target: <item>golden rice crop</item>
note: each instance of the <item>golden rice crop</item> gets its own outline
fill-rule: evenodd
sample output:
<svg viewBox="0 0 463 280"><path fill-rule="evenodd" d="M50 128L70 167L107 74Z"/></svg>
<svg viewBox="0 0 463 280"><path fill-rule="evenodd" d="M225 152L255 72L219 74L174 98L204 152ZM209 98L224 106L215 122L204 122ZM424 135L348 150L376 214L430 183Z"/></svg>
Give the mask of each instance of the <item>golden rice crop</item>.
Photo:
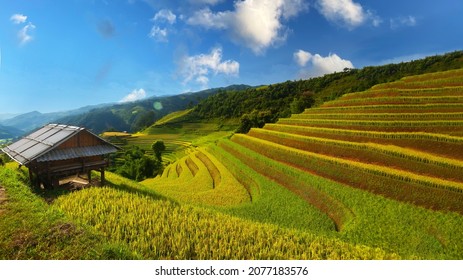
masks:
<svg viewBox="0 0 463 280"><path fill-rule="evenodd" d="M184 158L173 164L170 170L170 174L176 174L171 176L166 179L159 177L152 179L148 179L142 182L150 185L154 188L162 193L169 192L180 192L189 193L206 191L212 189L213 181L207 169L201 161L192 154ZM183 170L181 175L177 177L176 166L180 164L184 170ZM195 165L196 173L191 172L190 166ZM187 165L189 161L190 165Z"/></svg>
<svg viewBox="0 0 463 280"><path fill-rule="evenodd" d="M399 128L410 127L442 127L446 126L451 127L463 127L463 120L438 120L416 121L401 121L395 120L391 121L375 120L342 120L320 119L307 119L287 118L279 119L278 123L284 124L305 125L309 125L313 124L320 125L352 126L361 126L384 127L395 127Z"/></svg>
<svg viewBox="0 0 463 280"><path fill-rule="evenodd" d="M213 177L212 173L219 172L217 177L221 179L216 181L216 185L217 191L223 192L232 195L239 197L247 197L246 201L251 201L252 197L249 187L245 186L240 182L237 179L222 163L212 154L208 150L204 148L199 148L199 154L205 161L209 161L209 165L208 169Z"/></svg>
<svg viewBox="0 0 463 280"><path fill-rule="evenodd" d="M290 118L301 119L343 119L347 120L351 119L360 120L371 120L375 119L384 120L406 120L410 119L421 120L454 120L463 119L463 112L454 112L446 113L442 112L436 113L346 113L348 112L340 113L330 113L312 112L314 113L309 112L302 114L293 114Z"/></svg>
<svg viewBox="0 0 463 280"><path fill-rule="evenodd" d="M436 88L400 89L395 88L387 89L370 89L365 91L359 92L348 93L343 95L340 99L346 99L367 98L382 97L405 96L463 96L463 86L456 86L454 87Z"/></svg>
<svg viewBox="0 0 463 280"><path fill-rule="evenodd" d="M334 198L329 194L315 187L309 182L302 179L303 173L299 170L291 169L283 164L266 160L257 156L251 157L249 153L245 153L238 147L233 145L231 141L220 142L221 147L228 151L229 153L238 158L259 173L276 182L285 188L293 192L302 198L321 212L330 218L338 231L342 230L345 224L349 223L353 218L353 214L348 207L338 200Z"/></svg>
<svg viewBox="0 0 463 280"><path fill-rule="evenodd" d="M418 174L450 180L463 182L463 174L457 171L463 168L463 161L451 159L424 152L418 151L416 142L411 145L411 149L398 147L404 142L391 141L388 145L365 142L355 142L317 137L308 137L292 134L269 131L263 131L254 129L249 132L250 136L277 143L286 146L310 152L323 154L329 156L389 167L396 169L412 172ZM431 146L431 151L435 149L435 146ZM359 140L357 139L348 139L351 140Z"/></svg>
<svg viewBox="0 0 463 280"><path fill-rule="evenodd" d="M345 243L336 239L323 237L297 231L287 230L273 226L244 221L237 218L188 206L179 206L167 201L156 201L149 197L105 187L88 189L58 198L54 203L55 207L61 210L74 219L92 226L114 242L125 242L137 254L146 259L381 259L398 258L396 254L385 253L383 250Z"/></svg>
<svg viewBox="0 0 463 280"><path fill-rule="evenodd" d="M360 143L315 137L302 136L294 134L263 129L254 128L250 131L250 135L259 137L262 134L279 136L284 139L290 139L300 141L308 144L313 143L321 143L330 146L337 146L361 150L368 150L386 155L391 155L396 157L409 159L415 161L453 169L455 170L459 170L463 169L463 161L436 156L431 154L409 149L403 148L397 146L376 144L374 143Z"/></svg>
<svg viewBox="0 0 463 280"><path fill-rule="evenodd" d="M263 154L271 155L273 154L282 156L285 160L294 164L297 164L303 167L305 162L312 158L321 161L327 162L333 164L348 167L360 171L370 173L388 178L398 179L407 182L412 182L426 186L445 189L459 193L463 193L463 183L459 183L440 179L416 174L409 172L402 171L387 167L347 160L299 150L249 136L240 134L237 134L231 139L247 146L253 147Z"/></svg>
<svg viewBox="0 0 463 280"><path fill-rule="evenodd" d="M361 97L357 98L345 99L341 98L336 100L324 103L322 107L332 107L362 105L368 105L391 104L429 104L427 103L439 104L443 103L444 104L451 103L449 104L459 103L463 103L463 96L449 95L451 96L407 96L377 97L367 98Z"/></svg>
<svg viewBox="0 0 463 280"><path fill-rule="evenodd" d="M447 180L427 176L419 175L406 171L401 171L386 167L352 161L299 150L248 136L242 135L235 135L231 140L235 142L259 153L271 159L282 162L305 171L312 172L320 176L326 177L351 186L357 188L364 189L374 193L380 194L397 200L404 201L429 208L463 213L463 184Z"/></svg>
<svg viewBox="0 0 463 280"><path fill-rule="evenodd" d="M213 188L214 188L219 185L220 185L222 178L221 174L216 165L212 162L210 158L202 152L198 151L196 154L197 158L201 160L208 170L213 181Z"/></svg>
<svg viewBox="0 0 463 280"><path fill-rule="evenodd" d="M193 157L187 156L185 160L185 162L188 167L193 175L195 177L199 170L199 168L196 161L191 158Z"/></svg>
<svg viewBox="0 0 463 280"><path fill-rule="evenodd" d="M401 80L408 82L423 81L440 79L455 78L459 77L463 79L463 69L456 69L452 70L444 71L415 75L404 77Z"/></svg>
<svg viewBox="0 0 463 280"><path fill-rule="evenodd" d="M371 88L374 89L397 88L422 88L429 87L427 88L459 86L463 85L463 78L459 70L454 72L450 71L435 73L434 75L430 74L426 74L414 76L405 77L397 81L381 84L376 85Z"/></svg>
<svg viewBox="0 0 463 280"><path fill-rule="evenodd" d="M434 133L418 132L406 132L408 133L400 132L384 132L361 130L353 130L337 128L328 128L316 127L302 126L286 125L277 123L279 124L266 124L264 128L269 129L292 133L300 132L303 133L309 133L314 132L330 134L352 136L358 136L371 138L394 139L426 140L437 142L452 143L463 143L463 137L458 137L447 135Z"/></svg>
<svg viewBox="0 0 463 280"><path fill-rule="evenodd" d="M234 205L250 201L250 196L246 190L223 165L205 150L201 149L179 161L171 166L181 166L182 172L179 177L159 177L152 179L147 179L141 183L152 188L160 193L178 201L202 205L223 206ZM176 173L173 167L169 171ZM196 171L195 175L191 172Z"/></svg>
<svg viewBox="0 0 463 280"><path fill-rule="evenodd" d="M335 225L330 218L303 198L291 191L286 187L290 182L286 182L284 187L274 180L259 172L257 166L265 166L268 173L274 170L281 170L282 163L280 166L271 165L266 165L265 157L256 154L247 149L228 140L222 140L216 145L211 145L207 147L208 152L212 153L239 181L242 185L246 187L252 198L250 202L231 207L215 209L225 213L251 220L274 224L288 228L296 228L300 230L314 230L318 232L325 232L332 233L335 229ZM289 170L284 169L286 176L292 177L292 181L300 181L315 187L310 182L314 180L306 180L301 177L302 172L297 173L295 169Z"/></svg>
<svg viewBox="0 0 463 280"><path fill-rule="evenodd" d="M354 213L353 220L346 225L339 234L351 240L364 244L382 244L387 248L403 252L408 256L417 256L426 255L430 258L450 258L443 255L451 256L444 253L439 257L431 257L430 252L444 251L451 252L452 258L461 259L461 249L463 245L460 238L454 238L454 234L461 225L461 215L454 213L427 210L420 207L416 207L409 203L402 203L394 200L406 201L429 208L430 200L427 205L419 199L433 197L432 202L441 203L440 199L450 199L457 194L448 192L451 197L442 197L440 192L434 189L417 186L409 183L405 184L393 179L386 180L382 177L370 174L356 172L350 168L338 167L319 161L314 161L314 172L304 172L300 170L300 174L296 176L297 170L293 164L283 164L282 159L273 160L259 152L245 147L237 143L226 140L218 143L226 149L232 148L233 152L239 151L236 155L244 164L251 166L260 172L266 173L279 169L276 165L281 165L283 172L294 178L302 180L305 184L319 189L329 194L346 206ZM335 175L343 179L348 178L357 179L344 181L340 184L334 181L330 175ZM344 183L351 184L356 188L346 187ZM378 196L362 190L366 190L382 195ZM319 168L326 172L320 177ZM461 198L458 204L461 210ZM367 186L378 188L373 190ZM438 216L442 216L438 220L434 219ZM446 243L439 244L442 240ZM393 198L395 199L387 199L383 197ZM228 159L234 156L227 156Z"/></svg>
<svg viewBox="0 0 463 280"><path fill-rule="evenodd" d="M435 112L448 111L461 112L463 109L463 104L459 103L437 103L435 104L429 103L427 104L387 104L365 105L341 106L325 107L323 106L315 108L306 109L305 113L306 112L323 112L327 113L340 111L341 112L352 111L363 112L367 111L376 112L382 112L380 111L389 112L399 111L402 112Z"/></svg>

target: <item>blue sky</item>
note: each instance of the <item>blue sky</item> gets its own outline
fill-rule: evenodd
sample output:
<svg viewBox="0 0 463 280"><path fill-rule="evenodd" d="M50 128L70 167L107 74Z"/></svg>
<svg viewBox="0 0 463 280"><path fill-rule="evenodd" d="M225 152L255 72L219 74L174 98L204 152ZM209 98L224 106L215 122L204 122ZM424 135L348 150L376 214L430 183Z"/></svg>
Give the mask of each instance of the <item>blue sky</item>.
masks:
<svg viewBox="0 0 463 280"><path fill-rule="evenodd" d="M463 0L391 0L387 1L369 0L182 0L0 0L0 113L22 113L34 110L49 112L73 109L87 105L114 102L125 102L147 97L167 95L235 84L259 85L311 77L350 68L404 61L463 49Z"/></svg>

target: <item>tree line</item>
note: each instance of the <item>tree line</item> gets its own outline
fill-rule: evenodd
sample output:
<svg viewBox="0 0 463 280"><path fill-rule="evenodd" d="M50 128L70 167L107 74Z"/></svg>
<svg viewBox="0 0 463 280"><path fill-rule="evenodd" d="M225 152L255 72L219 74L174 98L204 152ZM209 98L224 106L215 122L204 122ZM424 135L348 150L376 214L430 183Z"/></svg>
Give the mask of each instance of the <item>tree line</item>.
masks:
<svg viewBox="0 0 463 280"><path fill-rule="evenodd" d="M344 69L344 71L305 80L289 81L281 83L238 90L223 90L199 102L191 114L192 118L208 119L217 118L240 118L240 125L237 132L246 132L252 127L260 127L267 122L274 122L283 117L288 117L292 114L302 112L305 108L309 108L337 98L347 93L367 90L376 84L394 81L406 76L463 68L463 51L456 51L447 54L428 57L423 59L395 64L365 67L361 69Z"/></svg>

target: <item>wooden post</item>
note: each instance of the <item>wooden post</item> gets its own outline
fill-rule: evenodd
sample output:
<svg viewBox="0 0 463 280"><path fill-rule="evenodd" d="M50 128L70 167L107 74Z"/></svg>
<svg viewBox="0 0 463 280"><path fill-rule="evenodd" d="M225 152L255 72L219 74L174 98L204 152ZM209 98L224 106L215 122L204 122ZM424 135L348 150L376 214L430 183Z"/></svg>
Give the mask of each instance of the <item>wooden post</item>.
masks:
<svg viewBox="0 0 463 280"><path fill-rule="evenodd" d="M31 173L32 179L31 178L32 185L39 189L41 188L41 182L40 177L37 171L36 172L32 171Z"/></svg>
<svg viewBox="0 0 463 280"><path fill-rule="evenodd" d="M49 168L47 165L47 177L46 188L53 188L52 180Z"/></svg>
<svg viewBox="0 0 463 280"><path fill-rule="evenodd" d="M29 177L31 185L34 185L34 180L33 176L32 167L29 167Z"/></svg>
<svg viewBox="0 0 463 280"><path fill-rule="evenodd" d="M102 187L105 183L105 169L103 166L101 169L101 185Z"/></svg>
<svg viewBox="0 0 463 280"><path fill-rule="evenodd" d="M89 170L88 172L87 170L87 174L89 185L91 182L91 170Z"/></svg>
<svg viewBox="0 0 463 280"><path fill-rule="evenodd" d="M56 188L59 187L59 178L57 177L53 177L51 182L52 188Z"/></svg>

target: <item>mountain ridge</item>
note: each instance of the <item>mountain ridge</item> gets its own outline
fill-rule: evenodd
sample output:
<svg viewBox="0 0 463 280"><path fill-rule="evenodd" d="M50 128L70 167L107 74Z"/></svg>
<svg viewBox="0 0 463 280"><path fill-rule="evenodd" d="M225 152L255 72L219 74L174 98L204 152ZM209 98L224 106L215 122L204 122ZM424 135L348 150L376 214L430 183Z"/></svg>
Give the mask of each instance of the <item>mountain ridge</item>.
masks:
<svg viewBox="0 0 463 280"><path fill-rule="evenodd" d="M85 126L96 133L100 133L107 130L112 130L129 131L133 130L130 123L134 121L138 123L133 127L141 129L146 122L146 125L150 124L156 120L171 112L186 109L186 107L195 105L201 99L209 96L221 91L246 89L252 86L241 84L209 89L196 92L188 92L175 95L150 97L140 100L130 102L118 103L106 103L94 105L90 105L67 111L62 111L46 113L42 113L36 110L22 114L6 119L0 121L0 125L4 126L5 128L0 127L0 139L16 138L48 123L65 123L70 125Z"/></svg>

